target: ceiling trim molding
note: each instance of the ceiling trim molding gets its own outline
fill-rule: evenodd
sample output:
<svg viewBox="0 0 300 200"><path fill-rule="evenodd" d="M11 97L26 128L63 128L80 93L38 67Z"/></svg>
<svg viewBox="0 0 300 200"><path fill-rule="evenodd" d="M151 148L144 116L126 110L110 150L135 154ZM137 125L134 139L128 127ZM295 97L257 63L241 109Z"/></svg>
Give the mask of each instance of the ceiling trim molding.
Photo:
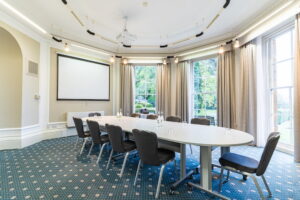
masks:
<svg viewBox="0 0 300 200"><path fill-rule="evenodd" d="M134 45L121 43L124 48L139 48L147 46L147 48L155 49L160 48L167 48L171 46L175 46L187 41L195 39L201 37L215 22L220 16L223 11L230 5L231 1L232 0L225 0L225 2L222 7L219 11L206 27L206 28L197 34L192 36L175 41L169 44L151 45ZM68 3L67 0L61 0L62 2L67 8L71 14L75 19L75 20L79 22L79 23L82 27L86 28L84 24L80 18L71 7ZM105 37L100 34L96 33L90 29L87 29L86 32L91 35L93 36L97 36L104 40L114 44L118 46L118 42L112 39L108 38Z"/></svg>

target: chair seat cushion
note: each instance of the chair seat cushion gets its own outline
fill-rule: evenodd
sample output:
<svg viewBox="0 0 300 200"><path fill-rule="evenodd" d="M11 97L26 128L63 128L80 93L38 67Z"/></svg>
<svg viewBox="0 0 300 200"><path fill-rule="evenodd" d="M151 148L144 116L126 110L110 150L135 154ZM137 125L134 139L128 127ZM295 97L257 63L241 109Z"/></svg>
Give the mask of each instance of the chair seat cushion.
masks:
<svg viewBox="0 0 300 200"><path fill-rule="evenodd" d="M161 163L162 164L164 164L171 160L173 160L175 156L175 153L176 152L172 151L166 149L158 148L158 156Z"/></svg>
<svg viewBox="0 0 300 200"><path fill-rule="evenodd" d="M106 143L109 142L109 137L106 133L106 135L102 135L101 134L100 139L102 143Z"/></svg>
<svg viewBox="0 0 300 200"><path fill-rule="evenodd" d="M90 137L91 136L89 131L85 131L84 133L84 137Z"/></svg>
<svg viewBox="0 0 300 200"><path fill-rule="evenodd" d="M241 155L233 153L225 153L219 160L219 161L222 166L229 167L245 172L252 173L256 173L257 168L259 163L257 160Z"/></svg>
<svg viewBox="0 0 300 200"><path fill-rule="evenodd" d="M128 140L127 140L123 142L124 148L126 152L132 151L132 150L136 149L136 145L134 141Z"/></svg>

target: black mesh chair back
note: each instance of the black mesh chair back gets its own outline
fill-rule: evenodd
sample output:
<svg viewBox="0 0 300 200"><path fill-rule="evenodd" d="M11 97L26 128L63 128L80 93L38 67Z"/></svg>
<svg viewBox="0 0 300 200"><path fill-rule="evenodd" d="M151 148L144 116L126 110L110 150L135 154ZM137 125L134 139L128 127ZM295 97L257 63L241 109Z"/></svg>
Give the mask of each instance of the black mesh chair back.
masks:
<svg viewBox="0 0 300 200"><path fill-rule="evenodd" d="M120 153L124 153L125 151L123 143L123 131L121 127L112 125L106 124L106 130L108 134L110 142L114 151Z"/></svg>
<svg viewBox="0 0 300 200"><path fill-rule="evenodd" d="M101 113L96 112L94 113L89 113L88 116L89 117L101 116Z"/></svg>
<svg viewBox="0 0 300 200"><path fill-rule="evenodd" d="M162 163L159 161L158 152L158 142L156 134L151 132L136 130L138 129L134 129L133 131L133 135L135 139L135 141L139 155L140 158L144 164L155 165L153 166L158 166Z"/></svg>
<svg viewBox="0 0 300 200"><path fill-rule="evenodd" d="M140 113L145 114L149 114L149 111L145 108L143 109L142 110L141 108Z"/></svg>
<svg viewBox="0 0 300 200"><path fill-rule="evenodd" d="M133 113L129 116L136 118L140 118L140 114L138 113Z"/></svg>
<svg viewBox="0 0 300 200"><path fill-rule="evenodd" d="M260 160L258 167L256 171L256 175L259 176L263 175L265 172L268 166L280 138L280 133L278 132L274 132L269 135L269 136L265 147Z"/></svg>
<svg viewBox="0 0 300 200"><path fill-rule="evenodd" d="M166 121L179 122L181 122L182 121L180 117L174 116L168 116L166 119Z"/></svg>
<svg viewBox="0 0 300 200"><path fill-rule="evenodd" d="M194 118L191 120L191 124L206 125L210 125L210 120L205 118Z"/></svg>
<svg viewBox="0 0 300 200"><path fill-rule="evenodd" d="M92 139L95 145L96 144L101 144L101 133L100 128L98 122L94 121L87 120L87 124L89 128Z"/></svg>
<svg viewBox="0 0 300 200"><path fill-rule="evenodd" d="M149 114L148 116L147 114L147 119L155 120L159 117L157 115Z"/></svg>
<svg viewBox="0 0 300 200"><path fill-rule="evenodd" d="M85 137L83 124L82 119L74 117L73 118L73 122L74 120L75 127L77 131L78 137L83 138Z"/></svg>

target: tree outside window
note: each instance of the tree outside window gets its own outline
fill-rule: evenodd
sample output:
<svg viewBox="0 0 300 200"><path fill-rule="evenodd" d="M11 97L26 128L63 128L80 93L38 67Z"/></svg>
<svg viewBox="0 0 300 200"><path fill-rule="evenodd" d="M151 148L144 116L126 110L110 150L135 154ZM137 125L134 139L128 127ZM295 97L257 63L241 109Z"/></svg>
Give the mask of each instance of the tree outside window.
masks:
<svg viewBox="0 0 300 200"><path fill-rule="evenodd" d="M156 69L157 71L156 66L135 66L135 112L140 112L140 109L144 108L148 109L150 113L155 113L156 111Z"/></svg>
<svg viewBox="0 0 300 200"><path fill-rule="evenodd" d="M192 91L193 111L193 117L205 117L210 119L212 124L215 124L217 115L217 58L211 58L203 60L193 62L192 68L193 76L193 93Z"/></svg>

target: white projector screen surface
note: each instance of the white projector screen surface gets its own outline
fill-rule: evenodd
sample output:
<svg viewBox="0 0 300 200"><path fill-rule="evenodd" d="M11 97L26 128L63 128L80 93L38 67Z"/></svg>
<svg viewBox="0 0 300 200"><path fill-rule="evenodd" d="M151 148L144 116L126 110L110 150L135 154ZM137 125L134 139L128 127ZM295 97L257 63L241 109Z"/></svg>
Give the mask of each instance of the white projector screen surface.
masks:
<svg viewBox="0 0 300 200"><path fill-rule="evenodd" d="M57 66L58 76L57 87L57 100L81 100L108 101L109 99L110 87L110 69L109 65L105 64L74 57L58 54L57 59L58 59Z"/></svg>

